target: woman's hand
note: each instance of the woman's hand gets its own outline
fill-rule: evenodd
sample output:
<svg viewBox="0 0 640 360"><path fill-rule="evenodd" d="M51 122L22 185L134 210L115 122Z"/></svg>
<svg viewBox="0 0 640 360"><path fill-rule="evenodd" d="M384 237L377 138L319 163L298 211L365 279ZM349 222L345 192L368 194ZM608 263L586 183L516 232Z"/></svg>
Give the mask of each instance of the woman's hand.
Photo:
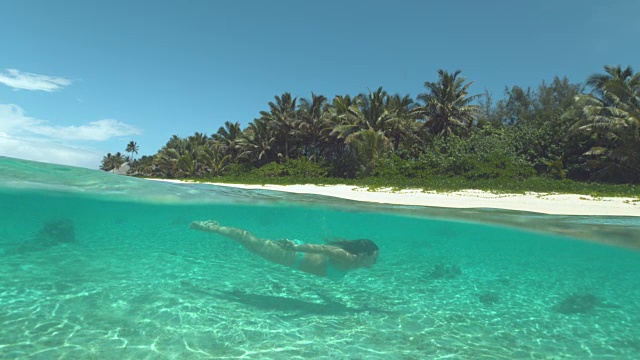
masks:
<svg viewBox="0 0 640 360"><path fill-rule="evenodd" d="M283 239L279 239L274 242L276 242L281 246L284 248L295 251L297 244L291 240L284 238Z"/></svg>
<svg viewBox="0 0 640 360"><path fill-rule="evenodd" d="M217 221L210 220L208 221L195 221L190 224L190 228L202 231L214 231L221 227Z"/></svg>

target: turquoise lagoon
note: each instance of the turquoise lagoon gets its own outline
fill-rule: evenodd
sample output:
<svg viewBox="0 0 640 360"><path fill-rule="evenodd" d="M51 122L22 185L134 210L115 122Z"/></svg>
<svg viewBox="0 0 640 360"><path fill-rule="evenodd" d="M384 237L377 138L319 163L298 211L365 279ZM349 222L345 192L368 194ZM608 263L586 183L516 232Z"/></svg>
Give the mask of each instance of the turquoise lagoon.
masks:
<svg viewBox="0 0 640 360"><path fill-rule="evenodd" d="M243 190L196 184L169 184L56 165L36 163L0 157L0 358L5 359L453 359L635 359L640 353L640 223L639 218L564 216L482 209L467 210L375 205L318 196L305 196L258 190ZM331 237L374 239L382 251L374 268L352 271L342 281L332 281L266 262L225 238L188 229L191 221L210 219L243 228L265 238L295 238L318 244Z"/></svg>

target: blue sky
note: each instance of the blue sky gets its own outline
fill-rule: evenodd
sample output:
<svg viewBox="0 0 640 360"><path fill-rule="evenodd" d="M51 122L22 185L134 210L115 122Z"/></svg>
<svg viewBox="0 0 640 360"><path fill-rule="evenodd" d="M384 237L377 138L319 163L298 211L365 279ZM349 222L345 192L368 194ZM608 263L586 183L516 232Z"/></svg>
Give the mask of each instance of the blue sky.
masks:
<svg viewBox="0 0 640 360"><path fill-rule="evenodd" d="M639 0L519 1L157 1L22 1L1 1L0 7L0 155L97 169L105 153L123 151L130 140L138 142L141 156L153 154L174 134L184 137L197 131L212 134L226 121L239 121L244 128L275 96L287 91L298 97L310 97L312 91L330 98L337 94L356 94L382 86L389 92L415 96L424 91L423 82L437 80L436 69L461 70L463 75L474 82L472 93L491 92L495 101L502 97L504 86L536 86L543 80L552 80L554 75L566 76L573 82L580 82L606 64L638 66L640 25L636 18L640 8Z"/></svg>

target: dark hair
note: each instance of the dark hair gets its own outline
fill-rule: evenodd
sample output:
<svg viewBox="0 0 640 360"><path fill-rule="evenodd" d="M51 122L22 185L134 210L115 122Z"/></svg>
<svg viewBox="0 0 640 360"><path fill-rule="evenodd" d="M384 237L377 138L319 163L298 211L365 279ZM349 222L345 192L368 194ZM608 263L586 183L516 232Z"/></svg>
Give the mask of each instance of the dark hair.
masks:
<svg viewBox="0 0 640 360"><path fill-rule="evenodd" d="M368 239L361 239L353 240L340 239L333 241L329 241L328 244L334 246L338 247L350 253L355 255L359 255L363 254L370 255L379 250L378 246L372 241Z"/></svg>

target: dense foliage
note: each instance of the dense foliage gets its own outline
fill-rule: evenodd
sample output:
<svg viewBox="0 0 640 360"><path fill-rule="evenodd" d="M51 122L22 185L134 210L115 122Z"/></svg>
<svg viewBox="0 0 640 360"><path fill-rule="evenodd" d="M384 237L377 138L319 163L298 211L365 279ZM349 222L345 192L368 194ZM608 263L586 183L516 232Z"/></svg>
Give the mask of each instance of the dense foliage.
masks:
<svg viewBox="0 0 640 360"><path fill-rule="evenodd" d="M310 98L299 99L287 93L275 97L273 102L243 129L238 122L227 122L211 136L198 132L186 138L173 137L154 155L132 160L138 148L134 141L128 144L132 175L174 178L214 178L218 181L282 182L297 181L325 183L358 181L362 184L406 185L427 187L448 181L466 186L482 187L492 183L496 189L509 182L512 189L522 184L550 183L545 179L586 182L635 183L640 182L640 123L638 118L640 102L640 76L630 69L605 65L605 74L594 74L587 79L586 86L570 83L567 78L555 77L551 83L542 82L536 89L517 87L505 88L504 98L494 103L490 94L470 94L471 84L458 71L451 73L439 69L437 82L424 82L425 92L417 95L416 101L407 95L390 94L381 87L365 94L337 96L331 99L312 93ZM121 165L115 156L109 154L104 159L102 169L109 170Z"/></svg>

